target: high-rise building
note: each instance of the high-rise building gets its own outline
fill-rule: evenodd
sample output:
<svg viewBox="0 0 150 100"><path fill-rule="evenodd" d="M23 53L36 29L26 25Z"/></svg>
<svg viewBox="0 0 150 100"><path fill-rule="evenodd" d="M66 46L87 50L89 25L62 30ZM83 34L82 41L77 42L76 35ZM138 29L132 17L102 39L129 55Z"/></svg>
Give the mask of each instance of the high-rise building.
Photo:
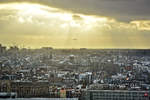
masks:
<svg viewBox="0 0 150 100"><path fill-rule="evenodd" d="M1 45L0 43L0 54L4 54L6 51L6 47Z"/></svg>

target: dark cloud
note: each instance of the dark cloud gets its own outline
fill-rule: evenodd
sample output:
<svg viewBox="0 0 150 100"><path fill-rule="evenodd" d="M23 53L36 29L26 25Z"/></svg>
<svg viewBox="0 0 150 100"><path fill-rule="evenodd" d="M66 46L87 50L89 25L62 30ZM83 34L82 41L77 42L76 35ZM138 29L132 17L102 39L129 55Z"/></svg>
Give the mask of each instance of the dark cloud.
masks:
<svg viewBox="0 0 150 100"><path fill-rule="evenodd" d="M0 2L19 2L24 2L22 1L31 2L41 3L43 4L52 6L68 10L79 13L91 14L94 15L105 16L112 17L118 20L123 21L140 20L149 20L150 18L150 0L0 0Z"/></svg>
<svg viewBox="0 0 150 100"><path fill-rule="evenodd" d="M79 15L74 15L71 17L75 20L82 20L82 17Z"/></svg>

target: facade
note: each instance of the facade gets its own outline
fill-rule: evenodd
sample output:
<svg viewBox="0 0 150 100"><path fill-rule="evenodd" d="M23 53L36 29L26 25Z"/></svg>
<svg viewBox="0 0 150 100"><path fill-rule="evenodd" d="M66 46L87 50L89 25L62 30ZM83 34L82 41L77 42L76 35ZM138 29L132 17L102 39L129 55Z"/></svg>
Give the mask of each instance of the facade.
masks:
<svg viewBox="0 0 150 100"><path fill-rule="evenodd" d="M86 100L149 100L150 96L149 97L150 92L148 91L136 91L120 90L87 90L85 96L86 94L85 99Z"/></svg>
<svg viewBox="0 0 150 100"><path fill-rule="evenodd" d="M0 80L0 93L3 92L11 92L11 89L10 84L11 84L9 80L5 80L4 82L4 80Z"/></svg>
<svg viewBox="0 0 150 100"><path fill-rule="evenodd" d="M49 83L47 82L34 82L36 83L30 82L11 82L11 91L13 92L17 92L18 97L22 97L20 98L25 97L50 97L49 90Z"/></svg>

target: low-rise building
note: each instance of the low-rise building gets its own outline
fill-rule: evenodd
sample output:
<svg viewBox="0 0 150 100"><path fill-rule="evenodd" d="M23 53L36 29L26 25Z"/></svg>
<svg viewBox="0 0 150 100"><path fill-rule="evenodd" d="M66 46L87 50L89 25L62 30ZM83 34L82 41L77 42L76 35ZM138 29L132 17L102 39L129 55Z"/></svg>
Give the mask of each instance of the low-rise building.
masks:
<svg viewBox="0 0 150 100"><path fill-rule="evenodd" d="M149 91L136 91L120 90L88 90L86 91L85 100L149 100L150 96L149 97L150 93Z"/></svg>

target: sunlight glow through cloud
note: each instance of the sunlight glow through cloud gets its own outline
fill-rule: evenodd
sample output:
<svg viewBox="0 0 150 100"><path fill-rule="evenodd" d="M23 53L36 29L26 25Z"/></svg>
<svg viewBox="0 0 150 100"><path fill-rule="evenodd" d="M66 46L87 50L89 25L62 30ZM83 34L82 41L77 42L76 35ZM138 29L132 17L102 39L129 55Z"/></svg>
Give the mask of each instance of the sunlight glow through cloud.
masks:
<svg viewBox="0 0 150 100"><path fill-rule="evenodd" d="M120 22L110 17L104 17L92 15L87 15L79 13L75 13L57 8L52 7L39 4L27 3L9 3L7 4L0 4L0 21L1 25L0 36L0 42L3 43L10 45L13 41L7 41L11 38L14 38L15 42L19 44L21 43L22 44L27 45L29 44L29 40L33 42L29 45L31 46L37 48L35 47L46 46L50 46L66 48L74 48L72 47L78 48L82 47L93 48L105 48L109 47L112 48L116 46L117 47L127 47L128 42L125 40L133 42L130 44L134 44L133 38L136 39L136 42L144 43L146 41L143 41L138 33L141 33L142 30L150 31L150 25L148 20L141 21L141 20L137 21L133 21L129 23ZM73 38L77 38L76 42L71 39ZM127 38L125 39L122 38Z"/></svg>

